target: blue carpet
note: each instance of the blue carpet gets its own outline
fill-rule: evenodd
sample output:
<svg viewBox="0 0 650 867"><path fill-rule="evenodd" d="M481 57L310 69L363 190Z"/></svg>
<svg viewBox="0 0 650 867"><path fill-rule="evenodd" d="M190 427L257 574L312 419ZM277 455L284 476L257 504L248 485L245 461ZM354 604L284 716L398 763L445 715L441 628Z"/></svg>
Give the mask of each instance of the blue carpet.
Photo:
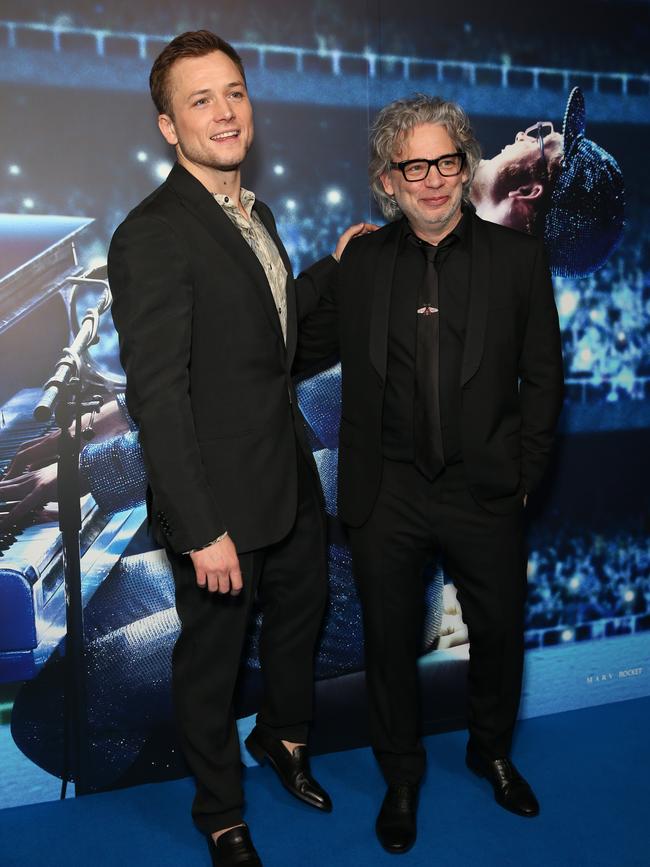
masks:
<svg viewBox="0 0 650 867"><path fill-rule="evenodd" d="M270 770L255 768L246 770L247 818L266 867L338 867L393 864L462 867L516 865L520 867L633 867L650 864L650 788L646 778L650 769L649 698L522 721L513 757L534 786L542 805L542 814L535 820L520 819L495 805L488 785L468 773L463 765L465 732L451 732L426 739L429 768L421 799L418 842L412 851L398 859L383 852L375 840L373 826L383 787L369 749L318 757L312 761L316 774L332 795L336 806L332 815L321 815L297 803L279 787ZM0 811L0 867L139 865L209 865L204 839L192 828L188 815L193 789L191 781L183 780L65 801Z"/></svg>

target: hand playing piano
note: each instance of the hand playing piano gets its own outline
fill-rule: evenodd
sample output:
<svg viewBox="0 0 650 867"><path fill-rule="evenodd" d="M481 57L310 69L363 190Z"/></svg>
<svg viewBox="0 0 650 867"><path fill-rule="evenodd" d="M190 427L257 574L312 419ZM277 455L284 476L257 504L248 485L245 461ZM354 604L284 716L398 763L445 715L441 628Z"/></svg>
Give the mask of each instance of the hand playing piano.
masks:
<svg viewBox="0 0 650 867"><path fill-rule="evenodd" d="M2 482L21 476L27 471L34 471L57 461L59 448L60 429L56 428L47 434L24 442L18 449L6 473L2 478ZM119 435L129 429L126 421L116 401L112 400L103 406L99 414L86 413L82 418L82 431L86 431L92 426L93 441L95 442Z"/></svg>
<svg viewBox="0 0 650 867"><path fill-rule="evenodd" d="M27 471L33 471L56 461L58 457L59 440L60 432L58 428L40 437L25 442L20 446L0 484L8 480L16 478L22 475Z"/></svg>
<svg viewBox="0 0 650 867"><path fill-rule="evenodd" d="M45 514L40 512L46 504L57 500L58 494L58 468L56 463L51 463L38 469L25 471L21 474L10 479L5 478L0 481L0 530L20 523L28 515L34 511L36 521L51 519L51 513Z"/></svg>

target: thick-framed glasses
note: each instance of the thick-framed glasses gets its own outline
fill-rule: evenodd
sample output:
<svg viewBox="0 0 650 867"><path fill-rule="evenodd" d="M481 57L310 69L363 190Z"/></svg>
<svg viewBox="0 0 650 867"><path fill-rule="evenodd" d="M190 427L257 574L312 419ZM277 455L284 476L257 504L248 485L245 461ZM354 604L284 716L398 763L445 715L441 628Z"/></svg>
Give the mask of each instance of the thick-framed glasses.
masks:
<svg viewBox="0 0 650 867"><path fill-rule="evenodd" d="M435 159L418 158L399 162L393 162L389 164L391 169L399 169L407 182L414 182L424 180L429 174L431 167L435 166L439 174L444 177L451 177L459 175L462 171L466 160L466 154L462 152L443 155Z"/></svg>
<svg viewBox="0 0 650 867"><path fill-rule="evenodd" d="M545 176L548 178L548 166L545 154L544 143L544 138L554 132L554 128L552 122L543 122L539 121L525 130L524 135L538 140L541 159Z"/></svg>

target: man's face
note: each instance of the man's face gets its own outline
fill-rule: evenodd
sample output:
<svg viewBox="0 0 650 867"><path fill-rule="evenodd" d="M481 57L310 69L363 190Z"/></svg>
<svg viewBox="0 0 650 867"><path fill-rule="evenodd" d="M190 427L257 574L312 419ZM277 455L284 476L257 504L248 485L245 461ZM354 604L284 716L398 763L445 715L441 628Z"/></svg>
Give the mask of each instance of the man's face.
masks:
<svg viewBox="0 0 650 867"><path fill-rule="evenodd" d="M394 198L415 232L419 235L441 236L452 230L460 215L463 183L468 179L467 171L452 177L442 177L435 167L431 167L428 175L424 180L413 182L406 181L400 169L392 169L380 177L386 193ZM398 162L418 158L435 159L444 155L455 153L457 149L444 126L432 123L425 123L416 127L403 138L399 152L393 155L393 161Z"/></svg>
<svg viewBox="0 0 650 867"><path fill-rule="evenodd" d="M167 142L177 148L179 162L200 175L206 170L231 171L238 168L252 144L254 130L252 108L242 76L234 62L220 50L200 57L183 58L175 62L169 71L169 83L171 95L172 115L161 114L159 118L159 127Z"/></svg>
<svg viewBox="0 0 650 867"><path fill-rule="evenodd" d="M539 141L536 137L527 136L521 130L516 135L513 143L507 145L493 159L481 161L476 176L477 183L484 180L490 183L492 196L500 199L512 189L512 179L529 176L542 178L543 174ZM544 152L547 165L561 157L563 148L563 139L560 133L553 132L544 137Z"/></svg>
<svg viewBox="0 0 650 867"><path fill-rule="evenodd" d="M548 194L548 182L543 167L539 139L518 131L513 143L507 145L492 159L482 160L477 168L472 185L471 198L479 216L490 221L528 232L535 230L535 224ZM545 161L552 177L561 159L563 151L563 139L561 134L554 132L543 137Z"/></svg>

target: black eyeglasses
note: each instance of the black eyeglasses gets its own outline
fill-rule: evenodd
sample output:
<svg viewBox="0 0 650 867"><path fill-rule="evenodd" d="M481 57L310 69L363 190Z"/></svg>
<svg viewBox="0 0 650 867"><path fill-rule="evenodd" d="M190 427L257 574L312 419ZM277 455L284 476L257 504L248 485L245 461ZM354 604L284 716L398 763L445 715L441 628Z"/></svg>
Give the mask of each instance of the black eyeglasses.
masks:
<svg viewBox="0 0 650 867"><path fill-rule="evenodd" d="M544 175L548 180L548 166L545 154L544 142L544 138L554 132L554 128L552 122L538 122L524 131L525 136L538 139L541 159L543 167Z"/></svg>
<svg viewBox="0 0 650 867"><path fill-rule="evenodd" d="M466 159L466 154L462 152L457 152L452 154L447 154L431 160L423 158L412 159L400 162L393 162L389 164L391 169L399 169L407 182L414 182L424 180L428 175L432 166L435 166L439 174L444 177L456 176L462 172Z"/></svg>

